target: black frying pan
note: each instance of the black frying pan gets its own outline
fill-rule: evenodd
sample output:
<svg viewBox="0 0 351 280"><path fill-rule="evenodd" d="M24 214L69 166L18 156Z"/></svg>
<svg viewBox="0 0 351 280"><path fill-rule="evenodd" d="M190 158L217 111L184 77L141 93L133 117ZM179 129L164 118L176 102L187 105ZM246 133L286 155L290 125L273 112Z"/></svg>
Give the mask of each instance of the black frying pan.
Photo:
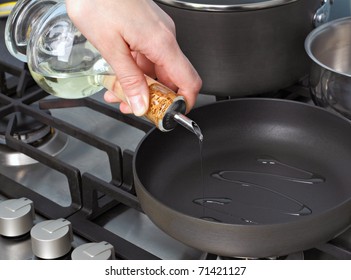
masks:
<svg viewBox="0 0 351 280"><path fill-rule="evenodd" d="M203 177L201 166L199 143L196 137L188 131L180 127L168 133L162 133L155 129L148 133L138 147L134 161L134 171L137 195L145 212L156 225L170 235L184 243L203 251L225 256L256 257L280 256L314 247L333 238L351 225L351 125L348 120L314 106L290 101L254 98L220 102L193 110L189 115L201 128L204 135L202 151L203 161Z"/></svg>

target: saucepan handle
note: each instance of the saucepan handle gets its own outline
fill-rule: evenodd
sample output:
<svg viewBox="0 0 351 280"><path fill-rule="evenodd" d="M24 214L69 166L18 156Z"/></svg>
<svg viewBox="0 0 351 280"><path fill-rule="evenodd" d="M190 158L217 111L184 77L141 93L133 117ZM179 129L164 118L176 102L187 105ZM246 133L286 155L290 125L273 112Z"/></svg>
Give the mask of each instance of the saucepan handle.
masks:
<svg viewBox="0 0 351 280"><path fill-rule="evenodd" d="M317 10L313 18L313 24L316 28L317 27L329 21L331 6L332 4L333 6L334 0L322 0L322 4L320 8L318 9Z"/></svg>

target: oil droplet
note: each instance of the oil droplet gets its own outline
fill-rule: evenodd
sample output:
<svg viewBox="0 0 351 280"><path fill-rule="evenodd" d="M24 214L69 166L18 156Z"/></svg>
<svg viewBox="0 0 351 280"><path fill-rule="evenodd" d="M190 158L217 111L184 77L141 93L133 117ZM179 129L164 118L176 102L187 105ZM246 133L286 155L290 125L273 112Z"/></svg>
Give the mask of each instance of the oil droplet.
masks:
<svg viewBox="0 0 351 280"><path fill-rule="evenodd" d="M285 214L296 216L306 216L312 214L312 210L308 207L306 205L302 205L301 209L298 211L294 213L287 213Z"/></svg>
<svg viewBox="0 0 351 280"><path fill-rule="evenodd" d="M221 209L221 207L229 204L232 203L232 199L228 198L222 198L224 197L219 198L215 198L211 197L212 198L202 198L194 199L193 202L194 203L198 205L202 206L203 209L208 209L212 212L211 216L207 216L203 215L200 219L212 222L217 222L222 223L224 222L217 217L216 218L213 216L219 215L222 217L226 216L228 218L233 221L241 221L246 223L247 224L259 224L251 220L238 217L228 212Z"/></svg>
<svg viewBox="0 0 351 280"><path fill-rule="evenodd" d="M304 169L303 169L293 166L287 164L279 161L270 156L264 156L266 157L261 157L257 159L258 162L262 164L267 165L273 169L279 167L291 172L297 172L301 174L301 175L305 175L304 177L290 176L286 176L275 174L269 173L265 173L255 172L258 174L271 176L276 177L282 180L290 181L298 183L311 184L325 183L325 178L317 174Z"/></svg>
<svg viewBox="0 0 351 280"><path fill-rule="evenodd" d="M248 224L253 224L258 225L259 223L253 221L245 218L241 218L242 221Z"/></svg>
<svg viewBox="0 0 351 280"><path fill-rule="evenodd" d="M198 198L193 200L194 203L202 206L207 205L214 204L219 205L223 205L231 203L233 201L229 198Z"/></svg>
<svg viewBox="0 0 351 280"><path fill-rule="evenodd" d="M217 222L221 223L223 222L215 218L207 216L204 217L200 217L200 219L207 221L213 222Z"/></svg>

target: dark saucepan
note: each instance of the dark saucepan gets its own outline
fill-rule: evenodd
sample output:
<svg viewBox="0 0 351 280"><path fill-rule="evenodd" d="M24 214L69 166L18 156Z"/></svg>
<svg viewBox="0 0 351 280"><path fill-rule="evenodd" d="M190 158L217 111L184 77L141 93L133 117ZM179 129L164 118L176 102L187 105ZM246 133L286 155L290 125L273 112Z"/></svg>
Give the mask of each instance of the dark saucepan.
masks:
<svg viewBox="0 0 351 280"><path fill-rule="evenodd" d="M156 0L162 9L171 16L176 25L177 39L183 51L198 71L203 81L202 93L220 96L242 96L255 95L275 91L292 85L296 83L309 73L310 61L304 49L304 41L309 32L314 28L316 18L322 21L327 20L327 11L332 0L187 0ZM321 10L323 1L325 4ZM320 15L326 11L326 15Z"/></svg>

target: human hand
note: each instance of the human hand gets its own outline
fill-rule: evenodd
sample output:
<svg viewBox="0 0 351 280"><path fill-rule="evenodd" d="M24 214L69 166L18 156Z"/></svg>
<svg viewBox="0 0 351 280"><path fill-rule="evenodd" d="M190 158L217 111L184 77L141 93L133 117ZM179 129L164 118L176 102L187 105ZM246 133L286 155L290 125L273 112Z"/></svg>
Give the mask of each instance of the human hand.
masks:
<svg viewBox="0 0 351 280"><path fill-rule="evenodd" d="M114 71L128 102L123 102L117 95L110 91L105 92L105 101L110 102L121 102L120 109L123 113L133 113L138 116L142 115L147 111L149 102L149 92L144 74L157 79L160 82L184 97L187 102L187 112L194 106L198 92L202 84L201 79L191 64L182 52L176 40L174 23L170 17L164 12L151 0L66 0L67 11L69 16L75 25L92 44L98 49L102 56L110 65Z"/></svg>

